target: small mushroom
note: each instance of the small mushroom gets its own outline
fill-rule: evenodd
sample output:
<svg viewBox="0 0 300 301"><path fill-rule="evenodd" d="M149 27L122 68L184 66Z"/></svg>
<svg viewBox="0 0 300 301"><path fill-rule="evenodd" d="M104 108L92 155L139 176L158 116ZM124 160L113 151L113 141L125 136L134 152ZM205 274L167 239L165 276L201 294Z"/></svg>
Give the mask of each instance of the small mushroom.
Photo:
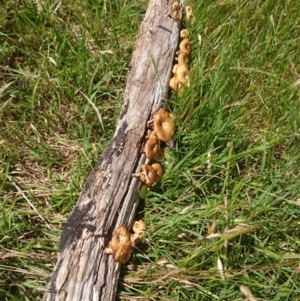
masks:
<svg viewBox="0 0 300 301"><path fill-rule="evenodd" d="M136 222L134 223L132 229L134 233L134 234L131 235L131 243L133 246L141 242L144 236L145 231L146 227L145 222L142 220L138 221L134 221Z"/></svg>
<svg viewBox="0 0 300 301"><path fill-rule="evenodd" d="M166 142L170 140L173 136L175 132L175 125L172 114L168 112L163 109L160 109L156 115L154 119L154 129L157 135L160 140Z"/></svg>
<svg viewBox="0 0 300 301"><path fill-rule="evenodd" d="M176 1L172 3L172 9L173 11L178 10L176 11L180 10L180 3L177 1Z"/></svg>
<svg viewBox="0 0 300 301"><path fill-rule="evenodd" d="M183 64L182 65L178 65L177 69L177 73L176 75L180 83L182 83L182 84L187 82L188 87L189 85L188 69L187 65Z"/></svg>
<svg viewBox="0 0 300 301"><path fill-rule="evenodd" d="M178 65L187 64L188 62L188 54L185 52L180 52L180 51L176 54L178 54L178 57L175 59L178 61Z"/></svg>
<svg viewBox="0 0 300 301"><path fill-rule="evenodd" d="M149 137L149 138L145 144L144 150L145 154L148 159L154 159L157 155L158 152L160 148L160 142L157 136L155 131L152 131Z"/></svg>
<svg viewBox="0 0 300 301"><path fill-rule="evenodd" d="M181 86L181 84L176 75L175 76L171 78L169 84L170 88L174 91L177 91Z"/></svg>
<svg viewBox="0 0 300 301"><path fill-rule="evenodd" d="M189 14L188 16L187 14L187 19L192 25L195 21L195 16L193 14Z"/></svg>
<svg viewBox="0 0 300 301"><path fill-rule="evenodd" d="M142 171L136 174L132 174L133 177L137 177L141 179L139 180L144 183L149 191L150 189L154 183L154 182L158 183L161 179L163 175L164 172L162 166L157 162L152 160L151 162L150 160L150 164L143 164L141 168L142 168Z"/></svg>
<svg viewBox="0 0 300 301"><path fill-rule="evenodd" d="M168 15L170 16L176 21L178 21L180 18L180 3L177 1L175 1L172 5L171 9L171 13Z"/></svg>
<svg viewBox="0 0 300 301"><path fill-rule="evenodd" d="M173 91L177 91L177 94L181 97L184 87L183 85L185 82L188 87L190 85L189 81L188 72L188 68L187 64L183 63L185 64L178 64L174 65L173 70L173 72L176 74L170 79L169 86ZM184 53L180 53L182 54L185 56L187 55Z"/></svg>
<svg viewBox="0 0 300 301"><path fill-rule="evenodd" d="M193 13L192 8L191 6L186 6L186 15L187 21L191 23L192 25L195 21L195 17Z"/></svg>
<svg viewBox="0 0 300 301"><path fill-rule="evenodd" d="M135 234L136 233L137 233L141 235L142 237L144 234L144 233L146 226L145 222L142 220L138 221L134 221L136 222L134 223L132 228Z"/></svg>
<svg viewBox="0 0 300 301"><path fill-rule="evenodd" d="M114 256L114 260L123 264L124 264L130 259L131 255L132 248L131 241L131 235L129 230L124 226L119 226L115 231L111 241L109 243L109 247L105 249L106 254L111 254Z"/></svg>
<svg viewBox="0 0 300 301"><path fill-rule="evenodd" d="M155 170L156 174L155 178L155 182L158 183L161 179L164 173L164 171L162 167L159 163L155 162L151 163L152 168Z"/></svg>
<svg viewBox="0 0 300 301"><path fill-rule="evenodd" d="M151 187L155 181L156 176L156 172L152 167L152 166L145 164L143 164L141 168L142 168L142 170L141 172L136 174L132 174L133 177L139 177L141 182L145 183L146 186L149 191Z"/></svg>
<svg viewBox="0 0 300 301"><path fill-rule="evenodd" d="M175 76L177 72L177 68L178 64L175 64L172 69L172 72Z"/></svg>
<svg viewBox="0 0 300 301"><path fill-rule="evenodd" d="M180 32L180 36L181 38L185 38L188 37L189 33L190 32L186 29L182 29Z"/></svg>
<svg viewBox="0 0 300 301"><path fill-rule="evenodd" d="M171 15L171 16L174 20L175 21L179 21L180 19L180 12L176 10L177 11L173 11Z"/></svg>
<svg viewBox="0 0 300 301"><path fill-rule="evenodd" d="M191 43L189 39L187 38L185 38L180 42L179 47L180 51L176 53L178 53L183 52L187 54L188 55L190 54L191 50Z"/></svg>
<svg viewBox="0 0 300 301"><path fill-rule="evenodd" d="M186 6L186 14L190 14L193 13L192 8L191 6Z"/></svg>

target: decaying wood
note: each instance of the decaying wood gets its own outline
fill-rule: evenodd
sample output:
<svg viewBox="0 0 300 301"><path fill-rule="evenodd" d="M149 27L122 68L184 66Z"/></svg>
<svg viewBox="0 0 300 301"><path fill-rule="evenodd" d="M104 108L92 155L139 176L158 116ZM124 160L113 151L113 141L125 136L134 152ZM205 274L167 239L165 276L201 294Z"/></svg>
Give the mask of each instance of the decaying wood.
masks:
<svg viewBox="0 0 300 301"><path fill-rule="evenodd" d="M111 300L115 299L120 268L120 264L115 262L112 257L103 252L110 239L115 228L120 225L131 226L134 218L139 198L138 193L139 180L131 177L132 173L139 172L142 164L146 161L145 156L140 154L140 150L146 131L146 123L157 111L162 105L162 101L167 95L173 60L178 43L180 24L168 16L171 4L168 0L150 0L144 20L141 24L127 79L127 84L124 94L124 103L114 136L99 160L88 180L73 211L68 219L62 234L59 247L58 260L53 272L47 283L47 290L44 295L43 301Z"/></svg>

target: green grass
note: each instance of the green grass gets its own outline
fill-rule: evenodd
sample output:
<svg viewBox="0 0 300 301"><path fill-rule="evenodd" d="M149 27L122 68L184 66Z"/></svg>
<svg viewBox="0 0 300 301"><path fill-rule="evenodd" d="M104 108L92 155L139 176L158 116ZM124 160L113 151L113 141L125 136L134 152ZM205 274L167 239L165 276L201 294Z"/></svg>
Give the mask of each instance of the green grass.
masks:
<svg viewBox="0 0 300 301"><path fill-rule="evenodd" d="M182 97L172 96L168 101L168 106L176 117L177 130L174 149L169 149L164 162L165 170L163 181L152 190L142 209L148 227L145 242L135 250L129 265L122 270L119 294L121 300L246 300L240 289L241 285L248 287L257 300L299 300L299 275L293 270L300 265L300 203L299 199L300 183L300 112L299 93L300 61L299 36L300 4L296 1L206 1L187 2L193 6L196 20L193 25L185 24L191 30L192 50L190 63L191 73L191 87L185 90ZM56 262L56 253L61 230L81 191L86 179L112 135L120 111L128 68L137 33L147 2L117 1L47 1L38 1L43 7L34 6L31 1L8 1L0 6L0 127L0 280L0 300L41 300L46 280ZM90 101L96 105L101 115L102 124Z"/></svg>

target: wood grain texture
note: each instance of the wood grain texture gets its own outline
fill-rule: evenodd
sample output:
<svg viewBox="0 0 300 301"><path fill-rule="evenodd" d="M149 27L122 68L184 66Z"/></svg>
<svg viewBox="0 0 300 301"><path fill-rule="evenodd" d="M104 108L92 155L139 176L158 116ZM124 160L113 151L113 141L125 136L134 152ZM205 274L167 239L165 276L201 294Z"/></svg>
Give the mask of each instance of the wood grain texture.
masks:
<svg viewBox="0 0 300 301"><path fill-rule="evenodd" d="M178 43L180 24L169 17L171 2L164 0L151 0L140 28L127 79L127 83L124 95L124 102L121 114L117 124L115 134L92 172L84 188L74 209L68 219L63 231L59 246L58 260L53 272L48 281L46 291L43 298L44 301L115 300L120 268L120 264L113 261L113 257L105 254L104 250L108 243L115 228L120 225L131 226L135 215L139 199L138 192L139 180L131 177L132 173L139 172L141 166L146 160L145 156L140 154L140 150L146 131L146 123L157 111L162 105L162 100L168 96L168 86L174 57Z"/></svg>

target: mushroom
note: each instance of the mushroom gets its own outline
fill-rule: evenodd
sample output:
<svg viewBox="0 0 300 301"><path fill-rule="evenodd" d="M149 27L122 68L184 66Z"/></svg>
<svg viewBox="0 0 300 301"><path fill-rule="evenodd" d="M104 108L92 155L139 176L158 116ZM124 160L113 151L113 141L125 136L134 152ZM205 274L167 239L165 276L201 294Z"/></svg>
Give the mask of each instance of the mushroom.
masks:
<svg viewBox="0 0 300 301"><path fill-rule="evenodd" d="M114 260L121 263L122 264L124 264L130 259L131 255L131 246L132 248L131 242L131 238L130 231L124 226L119 226L115 231L113 236L110 242L109 243L109 247L105 249L106 254L111 254L114 256Z"/></svg>
<svg viewBox="0 0 300 301"><path fill-rule="evenodd" d="M158 183L161 179L163 175L164 171L162 167L159 163L155 162L153 162L152 164L151 162L151 167L155 170L156 174L155 178L155 182Z"/></svg>
<svg viewBox="0 0 300 301"><path fill-rule="evenodd" d="M188 37L189 33L190 32L186 29L182 29L180 32L180 36L181 38L185 38Z"/></svg>
<svg viewBox="0 0 300 301"><path fill-rule="evenodd" d="M192 8L191 6L186 6L186 14L192 14L193 13Z"/></svg>
<svg viewBox="0 0 300 301"><path fill-rule="evenodd" d="M180 3L177 1L176 1L172 4L171 13L168 15L170 16L176 21L178 21L180 18Z"/></svg>
<svg viewBox="0 0 300 301"><path fill-rule="evenodd" d="M192 8L191 6L186 6L186 15L187 21L191 23L192 25L195 21L195 17L193 13Z"/></svg>
<svg viewBox="0 0 300 301"><path fill-rule="evenodd" d="M145 164L143 164L141 168L142 168L142 170L141 172L136 174L132 174L133 177L139 177L142 182L146 184L147 189L150 190L151 187L155 181L156 176L156 172L152 167L152 166Z"/></svg>
<svg viewBox="0 0 300 301"><path fill-rule="evenodd" d="M150 134L149 138L146 143L144 149L145 154L148 159L154 159L158 153L158 152L160 148L160 143L155 131L152 131Z"/></svg>
<svg viewBox="0 0 300 301"><path fill-rule="evenodd" d="M179 56L175 59L178 60L178 65L187 64L188 62L188 54L185 52L180 52L179 50L178 55Z"/></svg>
<svg viewBox="0 0 300 301"><path fill-rule="evenodd" d="M182 83L186 81L186 78L188 70L187 61L188 63L188 57L186 53L184 52L179 52L179 54L177 58L178 62L179 63L174 65L172 71L174 75L170 80L169 85L171 89L171 90L179 92L178 95L181 95L183 89L182 84Z"/></svg>
<svg viewBox="0 0 300 301"><path fill-rule="evenodd" d="M190 54L191 48L191 44L189 40L190 39L184 38L180 44L179 46L180 50L177 52L178 56L175 60L178 60L178 64L174 65L172 71L175 75L174 77L170 79L170 81L169 85L172 90L177 92L178 95L181 96L184 88L183 85L185 82L188 87L190 85L189 81L188 72L188 55Z"/></svg>
<svg viewBox="0 0 300 301"><path fill-rule="evenodd" d="M171 78L169 84L170 88L174 91L178 90L181 86L181 84L176 75L175 76Z"/></svg>
<svg viewBox="0 0 300 301"><path fill-rule="evenodd" d="M174 1L176 2L172 3L172 9L173 11L177 11L180 10L180 3L178 1Z"/></svg>
<svg viewBox="0 0 300 301"><path fill-rule="evenodd" d="M195 16L192 14L188 14L187 17L187 19L192 25L195 21Z"/></svg>
<svg viewBox="0 0 300 301"><path fill-rule="evenodd" d="M168 112L163 109L159 109L159 110L154 119L154 129L156 133L158 138L162 141L166 142L170 140L173 136L175 132L175 125L172 114Z"/></svg>
<svg viewBox="0 0 300 301"><path fill-rule="evenodd" d="M132 229L134 233L134 234L131 235L131 243L133 246L141 242L141 241L144 236L144 234L146 226L144 221L142 220L138 221L134 221L136 222L134 223Z"/></svg>
<svg viewBox="0 0 300 301"><path fill-rule="evenodd" d="M173 69L172 67L172 72L175 76L177 72L177 68L178 64L174 64Z"/></svg>
<svg viewBox="0 0 300 301"><path fill-rule="evenodd" d="M155 161L150 161L150 164L143 164L141 168L142 168L142 171L136 174L132 174L133 177L139 177L141 182L145 183L146 186L149 191L155 181L157 184L161 179L163 175L163 169L161 165Z"/></svg>
<svg viewBox="0 0 300 301"><path fill-rule="evenodd" d="M179 47L180 51L176 53L178 53L183 52L187 54L188 55L190 54L191 48L191 43L189 39L187 38L185 38L180 42Z"/></svg>
<svg viewBox="0 0 300 301"><path fill-rule="evenodd" d="M183 83L187 82L188 87L189 85L188 69L187 65L183 64L179 65L178 65L177 69L177 73L176 75L179 81L179 82L183 84Z"/></svg>
<svg viewBox="0 0 300 301"><path fill-rule="evenodd" d="M180 12L176 10L177 11L173 11L171 15L171 16L174 20L175 21L179 21L180 19Z"/></svg>

